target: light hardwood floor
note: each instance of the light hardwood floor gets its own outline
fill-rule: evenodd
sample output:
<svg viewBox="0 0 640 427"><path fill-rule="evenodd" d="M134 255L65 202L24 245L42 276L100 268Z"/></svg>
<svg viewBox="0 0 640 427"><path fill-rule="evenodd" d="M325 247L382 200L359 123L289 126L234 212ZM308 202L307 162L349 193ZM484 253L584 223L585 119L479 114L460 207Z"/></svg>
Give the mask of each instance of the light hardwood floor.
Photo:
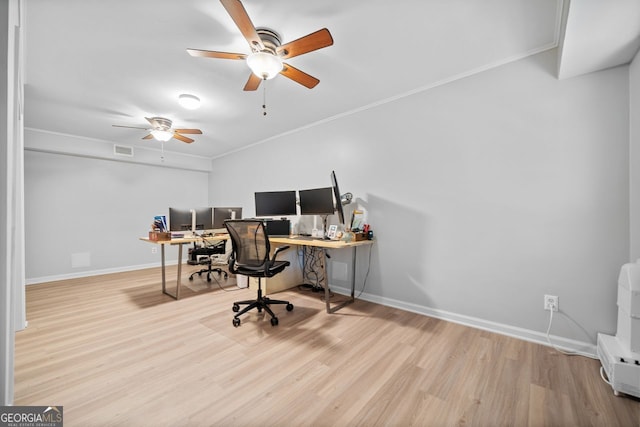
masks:
<svg viewBox="0 0 640 427"><path fill-rule="evenodd" d="M62 405L66 426L463 426L640 426L640 400L615 396L600 377L598 360L562 355L547 347L359 300L333 315L326 314L319 294L296 290L277 294L277 298L290 300L296 307L291 313L280 306L274 307L281 323L272 328L268 318L254 312L245 316L239 329L232 326L231 302L254 297L254 291L230 286L220 289L213 281L211 288L195 292L184 287L182 300L176 301L161 294L159 268L27 286L28 328L16 336L15 405ZM168 277L176 277L173 268Z"/></svg>

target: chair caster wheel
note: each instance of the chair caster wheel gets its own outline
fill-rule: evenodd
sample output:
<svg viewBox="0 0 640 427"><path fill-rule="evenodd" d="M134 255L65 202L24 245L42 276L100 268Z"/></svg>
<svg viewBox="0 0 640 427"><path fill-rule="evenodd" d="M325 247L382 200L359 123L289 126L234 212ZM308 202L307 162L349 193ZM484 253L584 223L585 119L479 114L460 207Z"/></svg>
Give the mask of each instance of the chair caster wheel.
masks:
<svg viewBox="0 0 640 427"><path fill-rule="evenodd" d="M277 326L278 324L278 319L277 317L273 317L272 319L271 317L271 325L273 326Z"/></svg>
<svg viewBox="0 0 640 427"><path fill-rule="evenodd" d="M240 320L239 318L233 318L233 326L236 327L240 326L241 321Z"/></svg>
<svg viewBox="0 0 640 427"><path fill-rule="evenodd" d="M290 303L286 305L286 310L288 311L292 311L294 308L293 304Z"/></svg>
<svg viewBox="0 0 640 427"><path fill-rule="evenodd" d="M211 282L212 279L209 277L207 277L207 282Z"/></svg>
<svg viewBox="0 0 640 427"><path fill-rule="evenodd" d="M238 312L240 310L240 306L237 304L233 304L232 309L233 312ZM238 324L239 323L239 319L236 319L234 317L234 322L235 324L235 320L238 320Z"/></svg>
<svg viewBox="0 0 640 427"><path fill-rule="evenodd" d="M188 280L193 281L193 276L190 276L188 279Z"/></svg>

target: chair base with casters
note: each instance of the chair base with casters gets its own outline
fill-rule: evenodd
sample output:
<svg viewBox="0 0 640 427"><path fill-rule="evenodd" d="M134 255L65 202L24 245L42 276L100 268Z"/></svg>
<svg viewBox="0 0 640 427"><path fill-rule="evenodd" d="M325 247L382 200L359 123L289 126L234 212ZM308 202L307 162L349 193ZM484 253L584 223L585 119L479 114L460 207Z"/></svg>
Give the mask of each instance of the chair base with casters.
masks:
<svg viewBox="0 0 640 427"><path fill-rule="evenodd" d="M224 270L220 268L212 266L212 260L209 258L206 262L202 262L199 264L204 265L205 263L208 267L200 270L193 273L189 276L189 280L192 281L195 275L201 276L201 275L206 272L207 282L211 282L212 279L211 276L213 272L217 272L219 277L224 274L225 281L228 277L228 273Z"/></svg>
<svg viewBox="0 0 640 427"><path fill-rule="evenodd" d="M282 300L276 300L263 296L261 286L260 278L258 278L258 287L257 298L254 300L248 300L238 301L233 303L232 310L237 313L233 319L233 326L238 327L241 323L240 316L250 310L256 308L258 312L262 312L263 308L271 317L271 325L274 326L278 325L278 318L271 309L269 305L279 304L286 305L286 311L291 311L295 308L290 302ZM241 310L240 309L240 305L248 305Z"/></svg>

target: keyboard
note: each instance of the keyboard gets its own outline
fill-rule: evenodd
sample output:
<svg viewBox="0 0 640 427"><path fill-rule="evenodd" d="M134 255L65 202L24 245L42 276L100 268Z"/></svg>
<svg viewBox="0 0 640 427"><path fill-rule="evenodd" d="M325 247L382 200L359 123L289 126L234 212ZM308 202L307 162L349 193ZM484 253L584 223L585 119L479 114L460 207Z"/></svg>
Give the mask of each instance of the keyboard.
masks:
<svg viewBox="0 0 640 427"><path fill-rule="evenodd" d="M296 236L290 236L290 238L298 240L324 240L324 239L320 237L304 236L298 235L294 235Z"/></svg>

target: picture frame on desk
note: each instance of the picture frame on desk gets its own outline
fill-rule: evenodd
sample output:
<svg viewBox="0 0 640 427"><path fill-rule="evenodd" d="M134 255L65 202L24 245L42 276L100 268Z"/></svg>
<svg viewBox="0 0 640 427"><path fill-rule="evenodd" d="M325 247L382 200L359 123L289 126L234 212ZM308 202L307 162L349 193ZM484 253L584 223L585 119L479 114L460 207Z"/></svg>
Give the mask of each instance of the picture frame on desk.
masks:
<svg viewBox="0 0 640 427"><path fill-rule="evenodd" d="M337 231L337 225L334 224L329 226L327 237L330 239L336 239Z"/></svg>

